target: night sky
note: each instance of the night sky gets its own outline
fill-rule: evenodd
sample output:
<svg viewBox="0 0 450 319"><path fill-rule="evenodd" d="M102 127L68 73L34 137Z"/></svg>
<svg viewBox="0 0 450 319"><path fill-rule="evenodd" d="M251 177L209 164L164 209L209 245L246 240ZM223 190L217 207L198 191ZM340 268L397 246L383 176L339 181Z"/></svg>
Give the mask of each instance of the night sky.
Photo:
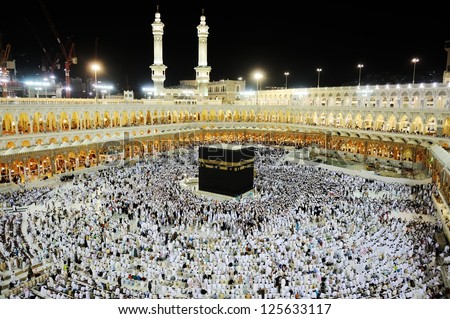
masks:
<svg viewBox="0 0 450 319"><path fill-rule="evenodd" d="M149 66L153 63L153 38L151 29L157 4L164 24L163 53L164 63L167 67L165 86L178 85L180 80L195 79L194 67L198 65L198 47L197 28L203 8L209 30L208 47L208 65L212 67L211 81L243 77L250 89L256 85L252 74L258 69L263 72L262 87L281 87L285 85L285 71L289 72L288 87L315 87L317 83L317 68L321 67L320 86L358 85L358 62L363 64L361 84L411 83L413 68L412 57L421 59L416 65L416 83L442 81L442 74L446 67L447 54L444 48L445 41L450 39L448 8L435 1L422 2L418 5L378 1L363 2L357 7L339 2L331 5L320 2L278 1L268 5L260 1L123 1L119 6L112 2L88 1L56 1L42 0L61 39L65 42L69 37L75 44L75 54L79 63L71 66L71 76L84 78L93 76L89 66L97 57L104 69L98 73L99 80L115 84L119 90L127 88L137 91L152 84ZM39 68L43 55L40 41L52 59L61 51L39 1L6 1L1 10L0 30L3 34L3 45L11 43L10 59L16 59L19 80L41 73ZM58 80L64 80L63 66L57 73Z"/></svg>

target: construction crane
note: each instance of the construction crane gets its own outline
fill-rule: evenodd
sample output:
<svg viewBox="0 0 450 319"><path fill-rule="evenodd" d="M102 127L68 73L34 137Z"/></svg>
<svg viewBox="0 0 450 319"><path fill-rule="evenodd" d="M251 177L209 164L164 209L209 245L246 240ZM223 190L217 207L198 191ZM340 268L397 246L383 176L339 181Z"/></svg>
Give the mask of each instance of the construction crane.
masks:
<svg viewBox="0 0 450 319"><path fill-rule="evenodd" d="M6 44L5 48L3 50L2 34L0 32L0 79L2 86L2 97L7 97L8 95L7 89L8 75L9 72L7 68L7 64L11 48L11 47L10 43Z"/></svg>
<svg viewBox="0 0 450 319"><path fill-rule="evenodd" d="M56 52L54 60L51 58L50 54L45 47L42 41L37 32L35 27L31 24L29 20L25 18L36 40L40 46L42 50L44 55L43 56L41 70L43 71L47 71L50 77L55 75L54 74L55 70L60 68L60 63L59 65L60 58L60 54Z"/></svg>
<svg viewBox="0 0 450 319"><path fill-rule="evenodd" d="M68 50L61 41L59 34L56 28L53 23L49 13L47 9L41 0L39 0L42 9L46 17L55 36L61 51L65 60L64 68L65 72L65 94L66 98L70 98L71 93L70 92L70 68L72 64L77 64L77 59L74 55L74 50L75 44L73 41L69 41Z"/></svg>

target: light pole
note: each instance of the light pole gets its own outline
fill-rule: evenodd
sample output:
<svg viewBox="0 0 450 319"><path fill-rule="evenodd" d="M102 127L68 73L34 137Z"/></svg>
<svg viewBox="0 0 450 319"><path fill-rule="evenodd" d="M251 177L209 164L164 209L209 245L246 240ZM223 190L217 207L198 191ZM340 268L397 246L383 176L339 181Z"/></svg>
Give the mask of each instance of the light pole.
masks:
<svg viewBox="0 0 450 319"><path fill-rule="evenodd" d="M322 70L321 68L317 68L318 75L317 84L318 89L320 86L320 74Z"/></svg>
<svg viewBox="0 0 450 319"><path fill-rule="evenodd" d="M285 78L286 76L285 85L285 89L289 88L288 87L288 77L290 73L288 72L284 72Z"/></svg>
<svg viewBox="0 0 450 319"><path fill-rule="evenodd" d="M358 64L357 66L359 70L358 84L358 88L361 84L361 71L364 66L363 64Z"/></svg>
<svg viewBox="0 0 450 319"><path fill-rule="evenodd" d="M263 73L257 72L254 76L256 80L256 104L257 106L259 102L258 102L259 86L259 80L262 79L263 75L261 74Z"/></svg>
<svg viewBox="0 0 450 319"><path fill-rule="evenodd" d="M100 68L99 64L95 63L93 64L92 64L91 68L94 72L94 77L95 93L95 99L97 99L97 92L98 92L97 88L98 84L97 79L97 72L98 70L99 72Z"/></svg>
<svg viewBox="0 0 450 319"><path fill-rule="evenodd" d="M420 61L419 60L418 58L414 58L412 59L413 67L413 71L412 84L416 83L415 82L415 77L416 63Z"/></svg>

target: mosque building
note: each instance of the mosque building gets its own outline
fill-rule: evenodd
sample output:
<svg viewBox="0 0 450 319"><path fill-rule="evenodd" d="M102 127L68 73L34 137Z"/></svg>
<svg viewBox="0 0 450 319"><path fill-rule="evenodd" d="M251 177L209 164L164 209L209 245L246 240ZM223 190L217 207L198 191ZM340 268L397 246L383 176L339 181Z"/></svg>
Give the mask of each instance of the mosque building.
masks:
<svg viewBox="0 0 450 319"><path fill-rule="evenodd" d="M87 166L97 165L108 158L102 146L105 142L121 139L125 134L135 140L141 142L140 146L126 147L123 156L127 158L149 154L154 150L165 151L193 141L201 141L228 136L233 136L249 140L289 144L298 146L316 143L327 156L338 153L358 161L387 163L398 166L427 169L433 154L429 147L436 145L445 149L449 149L450 121L450 84L449 80L450 54L447 46L448 60L442 83L395 85L379 85L259 90L256 94L246 91L245 80L224 80L210 82L211 66L208 66L207 51L208 26L205 15L201 15L198 29L198 64L195 68L195 80L182 80L179 88L165 88L166 68L163 57L163 45L164 25L159 10L152 25L154 49L154 61L150 67L154 90L150 99L97 100L89 99L50 99L40 98L0 99L0 173L1 183L17 180L32 180Z"/></svg>
<svg viewBox="0 0 450 319"><path fill-rule="evenodd" d="M57 177L62 174L86 170L117 161L137 161L194 144L236 141L288 146L297 149L308 149L312 159L328 163L339 160L374 167L386 167L411 178L419 175L433 180L444 204L450 203L450 44L446 44L448 57L442 83L395 85L379 85L270 89L264 89L251 93L246 91L245 80L209 81L213 67L208 65L207 45L209 29L203 12L198 27L198 65L194 67L195 80L181 81L178 88L166 88L164 84L168 67L164 63L163 47L164 25L161 13L157 10L152 26L153 40L153 63L150 67L154 90L148 99L92 99L0 98L0 187ZM446 237L450 238L450 218L441 211L439 217L442 221Z"/></svg>

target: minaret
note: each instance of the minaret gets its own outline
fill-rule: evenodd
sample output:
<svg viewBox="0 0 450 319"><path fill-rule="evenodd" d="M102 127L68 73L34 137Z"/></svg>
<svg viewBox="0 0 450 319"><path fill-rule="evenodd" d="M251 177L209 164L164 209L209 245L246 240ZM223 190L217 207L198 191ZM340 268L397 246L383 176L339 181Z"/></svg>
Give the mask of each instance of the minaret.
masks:
<svg viewBox="0 0 450 319"><path fill-rule="evenodd" d="M204 16L204 12L202 9L202 15L200 18L200 24L197 26L199 43L198 56L198 66L194 68L196 72L196 77L197 85L199 92L202 96L208 96L208 84L210 79L210 75L211 67L207 66L207 46L208 30L209 28L206 24L206 17Z"/></svg>
<svg viewBox="0 0 450 319"><path fill-rule="evenodd" d="M450 40L447 40L445 43L445 49L447 52L447 61L446 68L444 72L443 81L443 83L450 84Z"/></svg>
<svg viewBox="0 0 450 319"><path fill-rule="evenodd" d="M155 20L152 24L152 28L154 40L154 62L150 67L152 71L152 79L154 83L155 95L159 95L164 92L165 71L167 67L163 63L163 42L162 42L164 31L164 23L161 22L159 10L159 6L157 6L157 10L155 14Z"/></svg>

